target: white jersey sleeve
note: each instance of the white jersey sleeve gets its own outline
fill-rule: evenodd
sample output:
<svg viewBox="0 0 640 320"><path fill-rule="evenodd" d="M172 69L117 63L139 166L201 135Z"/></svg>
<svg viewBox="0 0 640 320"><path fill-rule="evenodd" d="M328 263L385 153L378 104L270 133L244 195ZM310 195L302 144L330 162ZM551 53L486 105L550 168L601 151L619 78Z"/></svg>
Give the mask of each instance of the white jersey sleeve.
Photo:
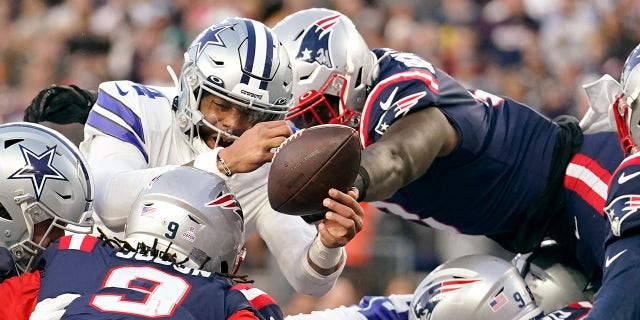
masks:
<svg viewBox="0 0 640 320"><path fill-rule="evenodd" d="M175 88L159 88L146 86L128 81L103 82L99 88L97 101L90 113L85 128L85 138L79 147L91 167L95 183L95 194L94 207L98 216L109 229L118 232L122 231L130 209L138 194L153 177L169 169L168 165L179 165L190 161L194 156L185 139L175 134L171 105L175 92Z"/></svg>

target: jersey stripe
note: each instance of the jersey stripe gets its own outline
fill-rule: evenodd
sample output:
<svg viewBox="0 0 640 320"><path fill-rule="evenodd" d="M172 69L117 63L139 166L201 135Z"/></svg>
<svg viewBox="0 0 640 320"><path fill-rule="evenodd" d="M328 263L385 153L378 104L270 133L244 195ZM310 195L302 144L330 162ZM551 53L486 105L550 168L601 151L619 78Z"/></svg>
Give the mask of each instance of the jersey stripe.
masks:
<svg viewBox="0 0 640 320"><path fill-rule="evenodd" d="M137 138L135 134L111 120L96 112L92 109L87 120L87 124L99 130L104 133L122 141L131 144L138 149L144 158L147 163L149 162L149 156L140 142Z"/></svg>
<svg viewBox="0 0 640 320"><path fill-rule="evenodd" d="M254 308L259 309L269 305L275 305L276 303L274 299L263 291L257 288L254 288L244 284L239 284L232 287L232 290L236 290L241 292L244 295Z"/></svg>
<svg viewBox="0 0 640 320"><path fill-rule="evenodd" d="M98 97L97 104L103 108L109 111L123 120L134 132L144 143L145 139L141 119L129 108L121 102L105 92L100 90Z"/></svg>
<svg viewBox="0 0 640 320"><path fill-rule="evenodd" d="M611 174L607 170L603 168L594 160L583 154L578 154L573 157L566 170L566 174L564 184L566 188L574 192L597 211L601 215L603 215L603 210L607 196L608 184L611 178Z"/></svg>
<svg viewBox="0 0 640 320"><path fill-rule="evenodd" d="M61 237L58 247L59 250L78 250L87 252L91 252L93 248L97 241L97 238L89 235L83 234L75 234Z"/></svg>

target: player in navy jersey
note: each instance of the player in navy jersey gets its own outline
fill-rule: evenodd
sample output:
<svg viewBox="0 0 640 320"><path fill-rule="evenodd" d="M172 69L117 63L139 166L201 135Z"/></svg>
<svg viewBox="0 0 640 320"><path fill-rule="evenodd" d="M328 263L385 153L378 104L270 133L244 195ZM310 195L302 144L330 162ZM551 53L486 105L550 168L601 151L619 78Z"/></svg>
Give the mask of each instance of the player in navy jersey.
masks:
<svg viewBox="0 0 640 320"><path fill-rule="evenodd" d="M244 284L246 276L235 275L243 255L244 228L243 213L235 198L221 179L198 169L186 167L177 167L155 178L140 194L131 211L124 241L80 234L64 236L45 251L34 273L9 279L0 285L0 294L7 298L2 308L11 308L22 301L33 299L32 291L24 292L24 288L37 288L37 302L32 319L53 318L51 314L57 311L66 319L197 319L282 319L282 313L273 300L261 291ZM52 310L52 302L57 300L64 301L57 310Z"/></svg>
<svg viewBox="0 0 640 320"><path fill-rule="evenodd" d="M598 103L580 123L568 116L551 120L529 107L511 99L475 89L468 89L437 67L414 54L385 49L369 49L351 21L339 12L325 9L309 9L294 13L277 24L274 29L288 50L297 73L294 97L297 101L287 118L301 128L323 123L340 123L358 128L363 148L360 174L356 182L361 200L370 201L381 210L427 226L459 233L489 236L511 252L528 252L536 249L544 238L552 238L578 258L584 271L596 284L600 282L604 259L603 244L606 224L603 211L609 178L624 157L618 146L616 130L608 125L607 101L611 96L605 95L604 103Z"/></svg>
<svg viewBox="0 0 640 320"><path fill-rule="evenodd" d="M0 175L3 187L0 193L0 231L3 235L0 239L0 283L5 278L31 270L34 262L48 244L63 235L65 230L73 230L79 233L90 233L93 225L92 219L93 183L90 171L76 146L69 140L56 131L36 124L18 122L0 125L0 141L4 147L0 150Z"/></svg>
<svg viewBox="0 0 640 320"><path fill-rule="evenodd" d="M215 174L226 182L244 208L247 234L258 233L273 254L283 274L295 290L301 293L318 296L326 294L333 286L346 262L346 253L343 247L362 227L363 210L355 199L356 194L329 189L327 211L336 212L316 227L295 216L284 215L273 210L268 203L266 184L274 148L291 135L291 129L283 119L291 104L292 71L287 53L271 30L258 21L242 18L228 18L203 30L188 47L182 69L174 87L159 87L124 81L112 81L99 84L97 101L89 114L85 128L85 139L80 146L93 169L96 186L95 210L97 215L110 230L117 233L123 231L129 209L137 193L155 176L176 165L190 165ZM324 227L327 222L347 230L336 237Z"/></svg>
<svg viewBox="0 0 640 320"><path fill-rule="evenodd" d="M624 65L621 77L620 93L612 105L613 114L618 131L622 149L627 157L622 162L611 177L606 204L604 211L607 218L603 282L592 311L586 319L640 319L640 299L634 290L640 282L640 273L638 269L640 262L640 235L639 231L640 219L638 212L640 205L640 156L638 152L640 138L640 113L638 105L638 98L640 90L640 44L629 55ZM625 291L618 288L630 288Z"/></svg>
<svg viewBox="0 0 640 320"><path fill-rule="evenodd" d="M446 262L431 272L417 287L413 294L384 296L365 296L358 305L346 306L304 314L288 316L287 320L469 320L477 319L482 320L517 320L542 319L546 320L569 319L581 319L590 311L592 304L587 301L566 303L544 315L543 311L534 300L529 288L515 267L508 262L496 257L485 255L471 255L456 258ZM553 292L545 290L548 295L561 300L580 298L581 294L570 296L560 287L555 287ZM558 281L552 277L543 279L547 281ZM562 279L561 284L571 284Z"/></svg>

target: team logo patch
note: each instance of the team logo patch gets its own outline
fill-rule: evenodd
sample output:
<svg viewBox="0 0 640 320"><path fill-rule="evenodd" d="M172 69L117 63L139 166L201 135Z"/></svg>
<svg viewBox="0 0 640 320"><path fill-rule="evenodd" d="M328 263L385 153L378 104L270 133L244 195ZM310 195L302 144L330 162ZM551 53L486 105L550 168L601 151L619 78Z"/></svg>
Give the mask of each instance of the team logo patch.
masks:
<svg viewBox="0 0 640 320"><path fill-rule="evenodd" d="M238 203L233 195L229 193L220 192L217 197L213 200L205 204L205 207L221 207L225 209L233 210L236 213L243 217L242 211Z"/></svg>
<svg viewBox="0 0 640 320"><path fill-rule="evenodd" d="M36 199L39 200L45 185L48 179L67 181L69 180L54 166L53 161L56 154L56 146L49 148L41 154L37 154L31 150L21 145L20 148L25 162L24 166L9 176L8 179L30 179L35 193Z"/></svg>
<svg viewBox="0 0 640 320"><path fill-rule="evenodd" d="M453 280L447 280L433 284L425 290L412 310L417 319L432 313L438 303L445 297L447 293L457 290L467 285L468 285L481 280L479 279L457 279Z"/></svg>
<svg viewBox="0 0 640 320"><path fill-rule="evenodd" d="M333 67L331 55L329 48L329 43L333 29L332 27L336 24L340 16L338 15L327 17L317 21L306 31L301 42L299 50L296 56L296 59L313 63L314 62L329 68Z"/></svg>
<svg viewBox="0 0 640 320"><path fill-rule="evenodd" d="M194 57L194 60L197 60L208 45L215 45L219 46L226 47L225 43L223 41L220 37L220 33L227 29L233 29L234 24L225 24L221 25L216 25L209 28L200 35L197 42L192 45L189 49L189 55Z"/></svg>

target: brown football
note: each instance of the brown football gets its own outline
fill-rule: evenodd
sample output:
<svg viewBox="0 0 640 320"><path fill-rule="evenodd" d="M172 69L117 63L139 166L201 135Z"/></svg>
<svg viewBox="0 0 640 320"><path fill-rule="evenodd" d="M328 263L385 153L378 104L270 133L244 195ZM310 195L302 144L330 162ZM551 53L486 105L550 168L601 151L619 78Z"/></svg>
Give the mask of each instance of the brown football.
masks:
<svg viewBox="0 0 640 320"><path fill-rule="evenodd" d="M328 196L328 189L333 188L346 192L352 187L359 170L361 153L361 147L357 131L345 125L328 124L316 126L298 131L284 142L276 151L272 162L268 180L268 195L271 206L274 210L287 214L302 216L320 213L328 211L321 202Z"/></svg>

